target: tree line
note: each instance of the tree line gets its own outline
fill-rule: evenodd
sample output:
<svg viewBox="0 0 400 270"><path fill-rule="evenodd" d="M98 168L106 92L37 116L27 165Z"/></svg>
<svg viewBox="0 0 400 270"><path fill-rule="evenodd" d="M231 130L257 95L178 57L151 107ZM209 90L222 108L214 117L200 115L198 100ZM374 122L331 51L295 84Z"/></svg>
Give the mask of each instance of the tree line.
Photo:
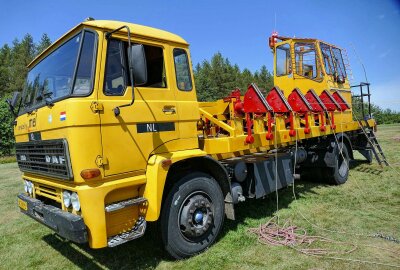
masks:
<svg viewBox="0 0 400 270"><path fill-rule="evenodd" d="M23 89L28 71L27 66L34 58L51 44L50 38L45 34L43 34L40 41L35 43L32 36L30 34L26 34L22 40L15 39L11 45L5 44L0 49L0 156L9 155L11 154L14 147L13 128L13 117L8 109L8 104L6 104L6 99L10 97L12 92L16 91L20 91Z"/></svg>
<svg viewBox="0 0 400 270"><path fill-rule="evenodd" d="M5 101L15 91L21 91L24 87L26 77L28 70L26 66L40 53L50 45L51 41L47 35L43 34L40 41L34 42L33 38L30 34L26 34L22 40L15 39L11 45L5 44L0 49L0 156L12 154L14 142L13 135L13 118ZM236 64L232 64L229 59L224 57L218 52L209 60L205 60L197 64L194 68L194 75L198 98L201 101L213 101L228 96L233 89L240 88L243 95L249 84L253 82L257 84L261 90L265 95L273 86L273 76L264 64L259 70L252 72L246 68L242 69ZM375 105L372 105L372 111L373 115L379 124L390 123L400 123L400 113L388 109L384 110ZM361 119L361 105L359 100L355 99L353 102L353 108L358 118Z"/></svg>
<svg viewBox="0 0 400 270"><path fill-rule="evenodd" d="M223 57L221 53L218 52L212 57L210 61L206 60L196 65L194 69L194 74L198 100L203 101L210 101L222 98L227 96L236 88L240 88L243 95L247 90L247 88L250 83L256 83L260 89L264 94L273 87L273 76L267 69L265 65L261 66L261 68L253 73L249 69L245 68L242 71L237 64L231 64L228 58Z"/></svg>
<svg viewBox="0 0 400 270"><path fill-rule="evenodd" d="M389 124L400 123L400 112L389 109L388 108L384 109L372 103L371 104L371 114L378 124ZM365 102L365 97L364 100L364 114L361 112L363 112L361 99L353 97L352 100L352 107L356 120L362 120L364 115L367 117L369 113L368 108L367 102Z"/></svg>

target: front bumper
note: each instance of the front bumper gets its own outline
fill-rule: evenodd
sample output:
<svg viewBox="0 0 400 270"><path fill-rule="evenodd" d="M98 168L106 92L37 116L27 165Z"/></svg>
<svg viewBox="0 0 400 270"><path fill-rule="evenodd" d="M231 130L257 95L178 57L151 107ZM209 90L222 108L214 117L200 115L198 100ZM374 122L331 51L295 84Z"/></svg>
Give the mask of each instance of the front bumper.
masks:
<svg viewBox="0 0 400 270"><path fill-rule="evenodd" d="M22 212L30 217L52 229L58 234L63 237L76 243L84 243L88 242L87 230L82 217L68 212L63 211L56 207L49 205L45 204L39 200L30 197L22 193L17 196L18 198L18 204L21 211Z"/></svg>

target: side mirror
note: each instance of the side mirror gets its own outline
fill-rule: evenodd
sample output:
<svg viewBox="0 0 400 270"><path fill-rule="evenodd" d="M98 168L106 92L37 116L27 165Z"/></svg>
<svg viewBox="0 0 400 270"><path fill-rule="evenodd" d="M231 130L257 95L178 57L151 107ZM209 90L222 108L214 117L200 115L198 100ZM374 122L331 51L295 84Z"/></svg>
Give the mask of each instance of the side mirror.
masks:
<svg viewBox="0 0 400 270"><path fill-rule="evenodd" d="M130 78L134 80L134 85L137 86L143 85L147 83L147 66L145 53L144 46L141 44L135 44L128 48L129 66L130 72L133 78Z"/></svg>
<svg viewBox="0 0 400 270"><path fill-rule="evenodd" d="M6 102L8 103L9 107L10 110L14 117L17 117L17 113L19 113L15 111L15 109L20 99L21 93L16 91L16 92L13 93L13 95L12 99L7 99Z"/></svg>
<svg viewBox="0 0 400 270"><path fill-rule="evenodd" d="M13 95L12 99L11 99L9 104L14 108L15 108L19 100L21 95L20 92L15 91L13 94Z"/></svg>

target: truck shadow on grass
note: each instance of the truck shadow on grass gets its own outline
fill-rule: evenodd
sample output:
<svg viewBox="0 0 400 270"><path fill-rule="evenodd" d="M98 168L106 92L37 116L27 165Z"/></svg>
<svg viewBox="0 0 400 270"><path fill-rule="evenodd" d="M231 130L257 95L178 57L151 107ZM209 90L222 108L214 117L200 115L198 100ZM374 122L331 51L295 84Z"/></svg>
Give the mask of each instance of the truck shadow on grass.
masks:
<svg viewBox="0 0 400 270"><path fill-rule="evenodd" d="M156 233L157 229L153 224L149 224L146 232L144 236L140 238L113 248L92 249L87 245L79 245L66 240L53 233L46 235L42 238L45 242L78 267L82 269L139 269L154 268L163 260L169 260L169 257L163 249L162 244L161 237Z"/></svg>
<svg viewBox="0 0 400 270"><path fill-rule="evenodd" d="M78 245L65 240L55 234L46 235L42 238L45 242L78 267L86 269L139 269L154 268L162 261L174 261L164 250L162 244L161 237L158 233L156 224L150 223L144 236L140 238L113 248L91 249L86 245ZM276 209L275 192L263 199L248 199L247 201L236 206L236 221L226 220L219 238L223 238L228 231L235 231L239 225L244 223L247 218L264 220L272 217ZM314 193L312 188L323 184L300 181L296 185L296 195L298 199L307 194ZM292 188L290 187L279 191L279 209L288 208L293 199Z"/></svg>
<svg viewBox="0 0 400 270"><path fill-rule="evenodd" d="M374 166L369 166L372 164L365 160L352 160L350 163L350 170L354 169L355 170L361 172L370 174L375 175L380 175L383 171L382 169L378 169L373 167Z"/></svg>

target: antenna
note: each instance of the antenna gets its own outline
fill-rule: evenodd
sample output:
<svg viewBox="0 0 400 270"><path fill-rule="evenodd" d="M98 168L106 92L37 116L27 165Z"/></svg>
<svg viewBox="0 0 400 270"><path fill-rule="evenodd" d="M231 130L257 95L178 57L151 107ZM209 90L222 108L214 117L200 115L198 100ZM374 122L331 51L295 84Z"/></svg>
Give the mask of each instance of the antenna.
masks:
<svg viewBox="0 0 400 270"><path fill-rule="evenodd" d="M363 69L366 82L367 84L368 82L367 75L365 67L362 61L361 60L361 59L357 53L354 45L351 41L350 44L351 45L353 49L357 59L361 65Z"/></svg>
<svg viewBox="0 0 400 270"><path fill-rule="evenodd" d="M276 30L276 10L274 13L274 33Z"/></svg>

